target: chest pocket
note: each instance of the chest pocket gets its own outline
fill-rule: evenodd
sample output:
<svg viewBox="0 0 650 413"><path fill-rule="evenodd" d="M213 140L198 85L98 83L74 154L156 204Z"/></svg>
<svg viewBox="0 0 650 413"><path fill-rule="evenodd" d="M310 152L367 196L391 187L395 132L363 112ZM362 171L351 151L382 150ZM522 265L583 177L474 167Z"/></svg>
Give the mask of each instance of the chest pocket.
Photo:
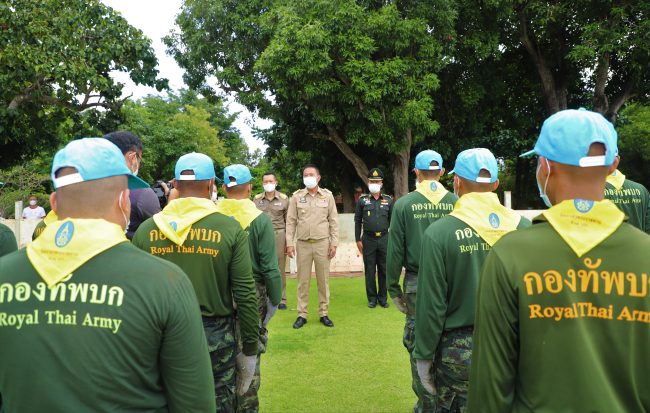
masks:
<svg viewBox="0 0 650 413"><path fill-rule="evenodd" d="M328 200L324 198L323 199L319 198L320 199L316 199L315 202L316 207L321 208L327 208L329 205Z"/></svg>

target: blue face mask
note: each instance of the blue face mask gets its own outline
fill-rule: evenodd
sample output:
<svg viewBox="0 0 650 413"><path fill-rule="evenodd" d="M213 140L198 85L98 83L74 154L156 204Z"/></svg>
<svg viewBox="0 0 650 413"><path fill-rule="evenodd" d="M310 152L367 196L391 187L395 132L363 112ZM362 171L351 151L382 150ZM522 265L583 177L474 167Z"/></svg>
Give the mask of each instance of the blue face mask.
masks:
<svg viewBox="0 0 650 413"><path fill-rule="evenodd" d="M547 164L548 172L544 185L544 186L543 190L540 184L536 179L540 197L544 203L549 209L553 206L551 202L546 193L547 186L550 175L550 165L547 160L548 159L544 158ZM538 173L540 168L540 164L539 163L537 169L536 174L536 178L537 178Z"/></svg>

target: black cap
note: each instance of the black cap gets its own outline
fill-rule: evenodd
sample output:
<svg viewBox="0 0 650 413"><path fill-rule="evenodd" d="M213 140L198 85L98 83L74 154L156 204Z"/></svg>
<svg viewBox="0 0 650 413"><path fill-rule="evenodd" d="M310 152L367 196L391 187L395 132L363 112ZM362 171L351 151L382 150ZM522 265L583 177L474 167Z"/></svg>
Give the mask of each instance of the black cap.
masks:
<svg viewBox="0 0 650 413"><path fill-rule="evenodd" d="M382 172L380 169L376 168L373 168L369 170L368 175L368 179L373 180L383 180L384 177Z"/></svg>

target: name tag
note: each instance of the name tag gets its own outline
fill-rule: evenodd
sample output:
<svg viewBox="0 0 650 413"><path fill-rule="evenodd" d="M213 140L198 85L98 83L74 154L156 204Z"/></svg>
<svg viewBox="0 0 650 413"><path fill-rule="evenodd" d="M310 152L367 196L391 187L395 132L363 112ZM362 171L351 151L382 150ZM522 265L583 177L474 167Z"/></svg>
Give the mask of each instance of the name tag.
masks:
<svg viewBox="0 0 650 413"><path fill-rule="evenodd" d="M304 197L303 197L299 199L299 202L302 203L307 203L307 199Z"/></svg>

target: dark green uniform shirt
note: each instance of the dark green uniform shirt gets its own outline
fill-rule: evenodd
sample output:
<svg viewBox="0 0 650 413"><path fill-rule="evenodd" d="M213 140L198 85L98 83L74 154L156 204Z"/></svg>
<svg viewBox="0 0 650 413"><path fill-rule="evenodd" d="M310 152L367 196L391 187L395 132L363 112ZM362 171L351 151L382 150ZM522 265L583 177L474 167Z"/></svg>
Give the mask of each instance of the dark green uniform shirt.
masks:
<svg viewBox="0 0 650 413"><path fill-rule="evenodd" d="M195 294L188 278L177 266L144 253L125 241L99 254L74 271L71 278L49 289L27 258L25 249L0 258L0 391L6 412L215 412L215 401L211 365Z"/></svg>
<svg viewBox="0 0 650 413"><path fill-rule="evenodd" d="M415 339L414 358L432 360L443 332L463 327L470 327L474 325L476 297L481 268L491 248L468 224L453 216L445 216L429 226L423 237L417 287L416 326L417 334ZM529 220L522 217L517 228L523 228L531 225Z"/></svg>
<svg viewBox="0 0 650 413"><path fill-rule="evenodd" d="M507 234L495 244L485 262L479 284L468 406L469 412L650 412L650 290L648 277L650 266L650 236L625 222L596 247L579 257L543 217L537 217L532 227Z"/></svg>
<svg viewBox="0 0 650 413"><path fill-rule="evenodd" d="M354 221L355 221L355 241L361 241L362 230L365 232L376 232L387 233L391 218L393 200L389 195L381 194L377 200L372 194L367 194L361 196L356 205Z"/></svg>
<svg viewBox="0 0 650 413"><path fill-rule="evenodd" d="M177 264L185 271L193 285L199 302L202 315L209 317L228 317L234 315L233 300L237 303L237 316L240 322L244 354L249 355L256 354L259 330L258 326L259 320L255 287L251 271L252 267L247 236L237 221L220 213L216 212L205 217L193 224L189 234L183 245L176 245L164 236L152 218L145 221L137 230L132 241L134 245L143 250Z"/></svg>
<svg viewBox="0 0 650 413"><path fill-rule="evenodd" d="M32 235L32 241L37 239L43 232L47 226L47 223L46 225L45 220L41 220L36 226Z"/></svg>
<svg viewBox="0 0 650 413"><path fill-rule="evenodd" d="M387 286L391 297L398 297L403 294L399 284L402 267L405 267L407 273L417 274L419 265L422 236L431 223L448 214L453 210L454 205L458 198L449 191L438 204L434 205L423 195L415 190L399 199L394 203L389 232L389 239L387 257Z"/></svg>
<svg viewBox="0 0 650 413"><path fill-rule="evenodd" d="M605 188L605 198L610 200L628 216L628 223L650 234L650 192L643 185L626 178L620 190L617 191L615 187L608 182Z"/></svg>
<svg viewBox="0 0 650 413"><path fill-rule="evenodd" d="M15 236L12 230L4 224L0 224L0 257L8 254L16 250L17 250L17 244Z"/></svg>
<svg viewBox="0 0 650 413"><path fill-rule="evenodd" d="M276 254L275 241L275 235L271 219L265 214L261 214L253 220L247 230L251 255L253 274L254 279L258 282L265 284L268 297L273 305L278 305L281 300L282 292L281 277Z"/></svg>

